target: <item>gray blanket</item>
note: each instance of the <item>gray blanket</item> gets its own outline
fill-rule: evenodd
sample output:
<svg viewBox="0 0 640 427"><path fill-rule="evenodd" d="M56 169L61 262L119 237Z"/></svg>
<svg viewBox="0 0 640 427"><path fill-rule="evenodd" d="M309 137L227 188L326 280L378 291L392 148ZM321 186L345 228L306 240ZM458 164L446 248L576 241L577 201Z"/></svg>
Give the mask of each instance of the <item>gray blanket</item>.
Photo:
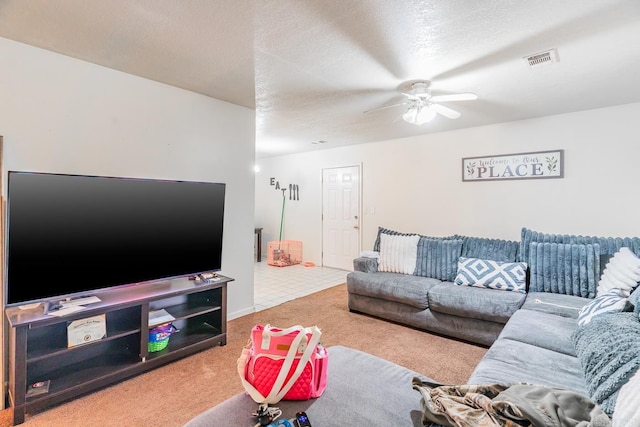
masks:
<svg viewBox="0 0 640 427"><path fill-rule="evenodd" d="M449 427L514 427L518 426L553 427L610 427L611 423L609 418L598 405L587 397L573 391L521 383L515 384L502 384L441 386L414 378L412 387L420 393L423 412L422 424L426 425L430 422Z"/></svg>

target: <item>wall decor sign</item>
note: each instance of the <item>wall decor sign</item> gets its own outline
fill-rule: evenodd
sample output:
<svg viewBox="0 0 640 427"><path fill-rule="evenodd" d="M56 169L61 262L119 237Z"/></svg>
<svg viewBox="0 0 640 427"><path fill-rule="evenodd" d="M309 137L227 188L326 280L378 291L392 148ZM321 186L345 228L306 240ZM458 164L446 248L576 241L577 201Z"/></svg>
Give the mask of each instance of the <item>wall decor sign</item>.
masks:
<svg viewBox="0 0 640 427"><path fill-rule="evenodd" d="M489 156L462 158L462 181L510 180L515 179L564 178L564 150L555 150L553 151L545 151Z"/></svg>
<svg viewBox="0 0 640 427"><path fill-rule="evenodd" d="M299 186L296 184L288 184L288 188L289 200L299 200ZM282 188L279 181L276 181L276 178L272 177L270 179L270 186L274 186L275 190L279 190L282 191L283 197L286 197L287 189L283 184Z"/></svg>

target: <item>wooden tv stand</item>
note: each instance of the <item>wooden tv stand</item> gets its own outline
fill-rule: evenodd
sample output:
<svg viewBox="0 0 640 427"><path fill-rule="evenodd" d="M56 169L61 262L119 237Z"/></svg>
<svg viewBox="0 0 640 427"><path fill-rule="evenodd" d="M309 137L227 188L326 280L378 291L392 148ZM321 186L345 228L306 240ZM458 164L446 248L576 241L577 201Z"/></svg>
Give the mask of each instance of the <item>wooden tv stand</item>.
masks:
<svg viewBox="0 0 640 427"><path fill-rule="evenodd" d="M9 402L14 411L14 425L24 423L26 413L32 413L120 381L213 346L226 344L227 284L235 279L218 276L218 280L210 283L198 283L185 278L138 285L95 293L102 302L90 304L83 310L61 317L45 314L43 304L36 309L23 310L16 307L6 308L5 314L9 324ZM148 352L149 311L164 309L177 319L172 322L180 331L170 336L168 347L156 352ZM70 322L104 314L106 321L106 336L101 339L68 348L67 327ZM27 397L28 386L39 381L51 381L48 392Z"/></svg>

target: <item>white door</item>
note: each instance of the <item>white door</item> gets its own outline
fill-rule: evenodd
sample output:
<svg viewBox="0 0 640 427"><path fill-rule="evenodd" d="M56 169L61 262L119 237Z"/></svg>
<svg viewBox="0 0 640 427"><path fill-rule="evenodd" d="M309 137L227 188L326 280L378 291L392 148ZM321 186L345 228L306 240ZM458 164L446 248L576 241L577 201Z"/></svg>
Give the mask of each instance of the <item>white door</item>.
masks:
<svg viewBox="0 0 640 427"><path fill-rule="evenodd" d="M323 169L323 266L353 271L353 259L360 255L360 183L359 166Z"/></svg>

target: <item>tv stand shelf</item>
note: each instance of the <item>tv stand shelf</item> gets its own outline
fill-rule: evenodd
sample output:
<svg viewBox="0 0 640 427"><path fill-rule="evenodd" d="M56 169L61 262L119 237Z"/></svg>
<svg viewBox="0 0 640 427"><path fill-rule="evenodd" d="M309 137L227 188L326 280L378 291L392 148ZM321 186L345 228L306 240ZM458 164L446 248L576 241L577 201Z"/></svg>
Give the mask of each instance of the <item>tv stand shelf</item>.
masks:
<svg viewBox="0 0 640 427"><path fill-rule="evenodd" d="M219 276L219 280L209 283L191 281L185 278L136 285L95 293L101 301L87 305L85 309L62 317L45 314L45 303L34 309L24 310L13 306L4 311L9 324L9 402L14 411L14 425L24 422L26 414L40 410L123 380L178 359L217 345L226 345L226 316L227 284L234 279ZM68 348L67 327L70 321L104 315L106 323L106 336L101 339ZM157 352L148 352L149 311L164 309L176 319L171 322L179 331L171 335L167 347ZM28 386L36 382L50 380L48 392L27 397Z"/></svg>

